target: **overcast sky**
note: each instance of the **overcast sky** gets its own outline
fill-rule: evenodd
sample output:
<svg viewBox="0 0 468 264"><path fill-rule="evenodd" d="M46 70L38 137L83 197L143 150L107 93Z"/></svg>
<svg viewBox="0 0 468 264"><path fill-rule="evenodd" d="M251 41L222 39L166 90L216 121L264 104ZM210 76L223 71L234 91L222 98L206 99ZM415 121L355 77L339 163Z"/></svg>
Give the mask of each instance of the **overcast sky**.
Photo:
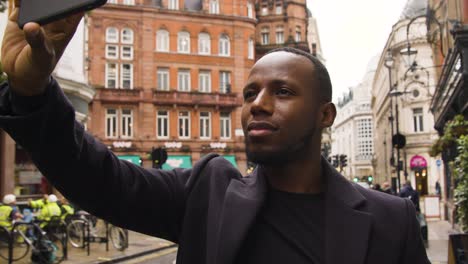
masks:
<svg viewBox="0 0 468 264"><path fill-rule="evenodd" d="M322 50L332 81L334 91L333 97L335 101L350 87L358 84L364 76L368 62L373 56L381 53L387 40L393 26L398 20L407 0L356 0L352 1L348 0L307 0L307 4L313 15L317 21Z"/></svg>

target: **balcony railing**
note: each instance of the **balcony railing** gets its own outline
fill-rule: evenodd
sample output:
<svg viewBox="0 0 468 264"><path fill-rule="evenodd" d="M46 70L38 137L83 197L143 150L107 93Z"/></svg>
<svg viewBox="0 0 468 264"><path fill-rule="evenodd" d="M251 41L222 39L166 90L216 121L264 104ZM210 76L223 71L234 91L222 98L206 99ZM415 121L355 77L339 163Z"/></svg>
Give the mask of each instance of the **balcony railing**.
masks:
<svg viewBox="0 0 468 264"><path fill-rule="evenodd" d="M242 105L242 101L237 95L236 93L212 93L190 92L168 91L154 91L152 101L156 104L178 105L199 106L209 106L232 107L238 107Z"/></svg>

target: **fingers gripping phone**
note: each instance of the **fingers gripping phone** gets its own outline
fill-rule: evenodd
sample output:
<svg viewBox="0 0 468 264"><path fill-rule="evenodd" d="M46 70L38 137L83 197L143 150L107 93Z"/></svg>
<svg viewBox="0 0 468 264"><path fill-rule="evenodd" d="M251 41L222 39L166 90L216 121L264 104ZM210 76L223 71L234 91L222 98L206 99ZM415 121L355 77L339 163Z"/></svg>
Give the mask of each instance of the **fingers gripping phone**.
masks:
<svg viewBox="0 0 468 264"><path fill-rule="evenodd" d="M55 20L61 19L65 17L76 13L90 10L98 7L106 3L108 0L21 0L21 4L19 10L18 24L20 28L23 28L26 23L31 22L35 22L41 25L44 25Z"/></svg>

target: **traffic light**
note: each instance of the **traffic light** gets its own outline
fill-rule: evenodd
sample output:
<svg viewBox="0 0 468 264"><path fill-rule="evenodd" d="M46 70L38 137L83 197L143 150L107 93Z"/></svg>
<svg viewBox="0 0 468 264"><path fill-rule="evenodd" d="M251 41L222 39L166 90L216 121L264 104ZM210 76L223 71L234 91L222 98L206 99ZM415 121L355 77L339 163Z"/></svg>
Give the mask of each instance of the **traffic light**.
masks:
<svg viewBox="0 0 468 264"><path fill-rule="evenodd" d="M347 155L342 154L342 155L339 156L339 163L341 167L346 167L347 165Z"/></svg>
<svg viewBox="0 0 468 264"><path fill-rule="evenodd" d="M162 168L162 165L166 162L167 158L167 152L165 149L161 148L155 148L157 149L153 149L151 153L152 165L153 168Z"/></svg>
<svg viewBox="0 0 468 264"><path fill-rule="evenodd" d="M334 155L333 158L333 167L337 168L339 165L339 155Z"/></svg>
<svg viewBox="0 0 468 264"><path fill-rule="evenodd" d="M368 179L367 179L369 183L372 183L373 181L373 176L369 175L371 176L368 176Z"/></svg>
<svg viewBox="0 0 468 264"><path fill-rule="evenodd" d="M359 178L358 177L354 177L353 180L355 182L359 182Z"/></svg>

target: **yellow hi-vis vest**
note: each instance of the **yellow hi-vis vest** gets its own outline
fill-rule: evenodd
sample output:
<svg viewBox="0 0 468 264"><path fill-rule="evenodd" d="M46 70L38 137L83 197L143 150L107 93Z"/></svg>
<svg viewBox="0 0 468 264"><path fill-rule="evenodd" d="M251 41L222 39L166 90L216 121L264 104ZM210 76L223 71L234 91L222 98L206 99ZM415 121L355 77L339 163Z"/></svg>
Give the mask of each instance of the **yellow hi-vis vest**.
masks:
<svg viewBox="0 0 468 264"><path fill-rule="evenodd" d="M14 209L10 206L6 205L0 205L0 226L6 227L9 228L12 226L11 219L11 213L13 210Z"/></svg>
<svg viewBox="0 0 468 264"><path fill-rule="evenodd" d="M50 221L51 217L54 216L60 216L61 214L61 210L57 203L55 202L48 202L50 203L46 203L42 208L38 217L39 220L44 221Z"/></svg>
<svg viewBox="0 0 468 264"><path fill-rule="evenodd" d="M62 206L63 211L62 214L61 219L64 220L65 220L65 218L69 215L73 215L74 213L74 208L67 204L63 205Z"/></svg>

